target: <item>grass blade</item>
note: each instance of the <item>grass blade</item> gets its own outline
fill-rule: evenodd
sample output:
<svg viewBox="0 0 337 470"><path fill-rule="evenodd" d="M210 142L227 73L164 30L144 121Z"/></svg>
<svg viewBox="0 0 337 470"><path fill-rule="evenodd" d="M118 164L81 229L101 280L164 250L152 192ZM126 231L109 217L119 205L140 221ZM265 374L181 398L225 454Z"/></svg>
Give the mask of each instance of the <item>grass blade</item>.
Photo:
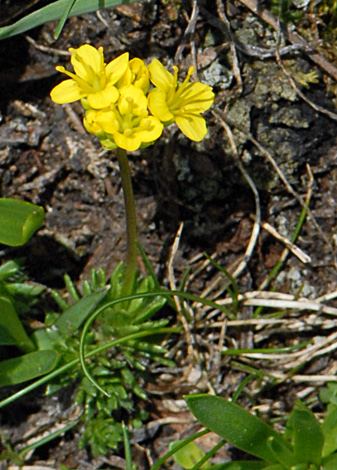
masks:
<svg viewBox="0 0 337 470"><path fill-rule="evenodd" d="M58 39L59 36L63 28L66 21L70 14L71 10L74 5L76 1L77 0L68 0L68 2L55 31L54 34L54 39Z"/></svg>
<svg viewBox="0 0 337 470"><path fill-rule="evenodd" d="M11 25L0 28L0 39L8 38L27 31L31 29L51 21L60 20L64 14L70 0L58 0L24 17ZM73 4L68 17L79 15L98 10L102 8L110 8L124 3L123 0L78 0ZM132 3L136 0L129 0L128 3Z"/></svg>

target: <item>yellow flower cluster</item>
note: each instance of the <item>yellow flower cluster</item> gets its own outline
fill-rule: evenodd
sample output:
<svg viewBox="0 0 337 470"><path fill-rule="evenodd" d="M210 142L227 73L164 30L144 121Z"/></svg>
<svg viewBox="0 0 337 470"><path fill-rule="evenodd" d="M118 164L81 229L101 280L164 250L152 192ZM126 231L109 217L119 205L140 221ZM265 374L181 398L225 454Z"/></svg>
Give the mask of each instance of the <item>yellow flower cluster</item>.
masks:
<svg viewBox="0 0 337 470"><path fill-rule="evenodd" d="M200 115L213 105L214 95L211 87L202 83L189 81L194 71L193 66L189 69L186 79L182 82L178 82L178 68L173 66L174 74L169 73L159 60L154 59L148 67L140 58L129 59L129 54L125 53L108 63L104 62L103 47L97 49L90 45L86 44L76 49L69 49L71 53L71 63L75 73L68 72L64 67L58 65L57 70L68 75L70 79L63 81L51 91L51 97L54 102L62 104L80 100L85 110L84 125L87 131L97 136L104 147L110 149L119 147L130 152L149 145L161 136L163 127L175 122L183 133L192 141L200 141L205 137L207 130L205 119Z"/></svg>

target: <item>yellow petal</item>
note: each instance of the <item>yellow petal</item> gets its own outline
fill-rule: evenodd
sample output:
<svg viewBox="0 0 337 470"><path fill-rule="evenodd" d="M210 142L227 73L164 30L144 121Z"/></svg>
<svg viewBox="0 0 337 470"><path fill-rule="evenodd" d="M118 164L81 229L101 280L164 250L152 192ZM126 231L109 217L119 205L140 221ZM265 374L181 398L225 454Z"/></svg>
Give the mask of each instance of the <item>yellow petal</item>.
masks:
<svg viewBox="0 0 337 470"><path fill-rule="evenodd" d="M129 54L130 53L126 52L110 62L110 63L106 65L106 71L108 78L108 82L114 84L123 76L127 69L129 61Z"/></svg>
<svg viewBox="0 0 337 470"><path fill-rule="evenodd" d="M78 100L84 97L85 95L81 89L75 81L71 79L62 82L52 89L50 95L52 100L57 103L60 104L70 103Z"/></svg>
<svg viewBox="0 0 337 470"><path fill-rule="evenodd" d="M89 106L95 109L101 109L109 106L117 101L119 97L119 92L114 86L110 86L96 93L92 93L87 96L87 101L88 99Z"/></svg>
<svg viewBox="0 0 337 470"><path fill-rule="evenodd" d="M156 117L163 122L168 122L172 120L174 116L169 109L167 105L166 98L166 93L157 89L154 89L149 93L148 98L148 106L152 114Z"/></svg>
<svg viewBox="0 0 337 470"><path fill-rule="evenodd" d="M146 112L148 103L145 95L142 89L137 87L133 85L128 86L124 87L120 90L120 97L118 105L118 109L122 115L129 114L131 111L133 115L139 116Z"/></svg>
<svg viewBox="0 0 337 470"><path fill-rule="evenodd" d="M125 72L116 85L117 88L120 89L125 86L127 86L131 84L132 82L133 74L131 70L129 64Z"/></svg>
<svg viewBox="0 0 337 470"><path fill-rule="evenodd" d="M174 75L167 71L167 70L164 66L158 59L154 59L148 67L150 74L150 78L152 82L158 89L162 91L167 92L173 87L175 87L175 80Z"/></svg>
<svg viewBox="0 0 337 470"><path fill-rule="evenodd" d="M139 126L142 130L137 133L141 141L146 143L155 141L157 139L161 136L163 128L163 124L156 118L152 116L149 116L143 119L142 119Z"/></svg>
<svg viewBox="0 0 337 470"><path fill-rule="evenodd" d="M201 141L207 133L206 121L202 116L196 115L191 116L191 115L187 116L183 115L184 116L176 116L175 122L183 133L190 139L197 142Z"/></svg>
<svg viewBox="0 0 337 470"><path fill-rule="evenodd" d="M142 60L138 58L135 58L130 61L129 66L132 72L133 76L133 80L132 84L138 87L143 89L146 94L149 89L150 85L149 78L149 71L143 60Z"/></svg>
<svg viewBox="0 0 337 470"><path fill-rule="evenodd" d="M211 87L205 84L199 82L195 82L188 91L185 96L183 94L183 105L184 111L193 111L201 113L209 109L212 105L214 101L214 94Z"/></svg>
<svg viewBox="0 0 337 470"><path fill-rule="evenodd" d="M97 113L97 115L96 120L98 124L104 131L105 132L109 134L113 134L119 130L119 125L118 121L114 112L110 110L106 111L103 110Z"/></svg>
<svg viewBox="0 0 337 470"><path fill-rule="evenodd" d="M90 80L91 76L88 76L88 65L94 73L98 75L103 71L104 62L102 48L97 49L89 44L85 44L77 49L69 49L72 54L71 58L71 62L73 66L75 73L85 80Z"/></svg>
<svg viewBox="0 0 337 470"><path fill-rule="evenodd" d="M140 148L142 142L137 133L135 133L129 136L127 136L124 134L118 132L114 134L114 139L118 147L122 148L128 151L134 151Z"/></svg>
<svg viewBox="0 0 337 470"><path fill-rule="evenodd" d="M98 112L93 110L89 110L83 119L83 123L85 128L88 132L98 136L101 136L101 138L105 137L105 134L100 125L98 124L97 119Z"/></svg>

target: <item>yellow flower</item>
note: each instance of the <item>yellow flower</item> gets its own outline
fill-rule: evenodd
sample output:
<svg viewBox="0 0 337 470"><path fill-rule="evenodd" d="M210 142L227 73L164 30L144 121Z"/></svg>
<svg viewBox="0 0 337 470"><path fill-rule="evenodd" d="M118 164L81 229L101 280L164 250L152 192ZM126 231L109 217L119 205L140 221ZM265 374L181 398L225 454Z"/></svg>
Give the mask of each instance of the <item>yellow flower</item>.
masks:
<svg viewBox="0 0 337 470"><path fill-rule="evenodd" d="M132 85L123 87L120 91L120 97L116 106L100 110L88 110L83 122L88 131L98 136L102 144L106 147L112 148L113 142L118 147L122 148L129 151L133 151L150 144L160 137L163 129L163 124L155 117L148 114L147 107L147 99L142 89ZM107 139L111 142L106 146Z"/></svg>
<svg viewBox="0 0 337 470"><path fill-rule="evenodd" d="M155 87L149 94L148 99L148 105L151 113L167 125L175 122L183 133L190 139L194 141L201 141L207 133L206 120L200 115L210 108L214 101L214 94L211 87L205 84L199 82L189 83L190 78L194 72L194 68L190 66L186 79L182 82L178 82L178 68L173 66L174 74L169 73L159 60L154 59L149 66L150 78Z"/></svg>
<svg viewBox="0 0 337 470"><path fill-rule="evenodd" d="M130 85L134 85L142 89L146 94L148 91L150 86L150 82L149 77L150 76L149 71L143 60L135 58L130 61L127 69L125 73L122 77L117 84L118 88L122 88L124 86Z"/></svg>
<svg viewBox="0 0 337 470"><path fill-rule="evenodd" d="M109 107L101 110L97 110L91 109L87 111L83 119L83 123L85 128L88 132L93 134L97 136L100 140L108 138L107 137L106 133L103 129L102 122L109 122L111 119L112 125L115 120L115 116L113 111Z"/></svg>
<svg viewBox="0 0 337 470"><path fill-rule="evenodd" d="M61 104L73 102L81 99L84 106L88 105L90 107L96 109L107 107L118 100L119 92L115 86L118 81L125 73L127 69L129 60L129 54L125 53L115 59L108 64L104 63L103 47L97 49L90 45L86 44L76 49L70 48L71 55L71 60L75 73L68 72L64 67L59 66L55 69L71 77L71 78L62 82L51 91L51 97L54 102Z"/></svg>

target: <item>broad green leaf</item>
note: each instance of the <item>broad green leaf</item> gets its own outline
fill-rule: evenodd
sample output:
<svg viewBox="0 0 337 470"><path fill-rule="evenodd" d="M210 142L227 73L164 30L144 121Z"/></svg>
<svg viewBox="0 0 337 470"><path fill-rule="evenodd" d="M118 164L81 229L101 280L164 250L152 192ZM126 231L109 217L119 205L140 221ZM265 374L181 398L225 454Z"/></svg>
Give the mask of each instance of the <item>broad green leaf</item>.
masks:
<svg viewBox="0 0 337 470"><path fill-rule="evenodd" d="M337 405L337 383L330 382L329 384L328 382L327 388L325 388L321 389L319 393L320 399L323 403L331 403Z"/></svg>
<svg viewBox="0 0 337 470"><path fill-rule="evenodd" d="M15 345L21 349L25 352L29 352L34 351L35 347L33 343L28 336L24 329L11 301L6 297L0 296L0 325L2 332L2 337L8 333L9 341L14 338ZM3 342L1 344L7 344L9 343Z"/></svg>
<svg viewBox="0 0 337 470"><path fill-rule="evenodd" d="M55 350L45 350L43 351L37 351L16 358L10 359L0 362L0 386L15 385L35 378L46 374L53 370L57 363L59 356Z"/></svg>
<svg viewBox="0 0 337 470"><path fill-rule="evenodd" d="M14 36L51 21L60 20L68 5L69 0L58 0L24 17L11 25L0 28L0 40L9 37ZM77 0L71 9L69 16L75 16L105 8L113 7L124 3L123 0ZM128 0L128 3L132 3L136 0Z"/></svg>
<svg viewBox="0 0 337 470"><path fill-rule="evenodd" d="M64 348L66 347L66 343L65 338L60 332L60 331L52 327L51 328L39 329L35 331L32 335L32 337L36 345L38 350L56 349L60 346Z"/></svg>
<svg viewBox="0 0 337 470"><path fill-rule="evenodd" d="M275 457L275 460L284 467L289 468L293 470L303 470L296 467L297 461L293 452L290 451L283 443L278 440L275 440L274 437L270 437L267 442L269 448ZM305 466L305 470L307 470L306 465Z"/></svg>
<svg viewBox="0 0 337 470"><path fill-rule="evenodd" d="M267 462L278 464L274 454L267 444L269 439L272 438L282 447L290 451L290 447L286 440L272 428L260 419L253 415L236 404L219 397L205 394L186 396L185 399L187 404L196 418L206 427L230 442L234 446Z"/></svg>
<svg viewBox="0 0 337 470"><path fill-rule="evenodd" d="M247 461L241 460L243 461L235 461L229 462L222 464L218 464L210 467L206 470L285 470L284 466L278 464L272 465L267 464L269 463L258 461Z"/></svg>
<svg viewBox="0 0 337 470"><path fill-rule="evenodd" d="M55 324L59 329L62 334L66 336L74 333L87 318L95 309L103 298L108 294L108 288L104 287L89 295L81 299L64 312L55 323Z"/></svg>
<svg viewBox="0 0 337 470"><path fill-rule="evenodd" d="M321 470L336 470L337 468L337 453L330 455L324 459L323 459L321 467Z"/></svg>
<svg viewBox="0 0 337 470"><path fill-rule="evenodd" d="M326 457L331 454L337 450L337 407L334 405L330 405L328 414L321 425L322 430L324 435L324 444L322 454L323 457Z"/></svg>
<svg viewBox="0 0 337 470"><path fill-rule="evenodd" d="M6 328L2 327L2 326L0 322L0 345L16 345L16 341L15 340L10 334Z"/></svg>
<svg viewBox="0 0 337 470"><path fill-rule="evenodd" d="M5 198L0 198L0 243L12 246L21 246L27 242L38 228L42 225L44 216L44 209L41 207L28 202L15 199Z"/></svg>
<svg viewBox="0 0 337 470"><path fill-rule="evenodd" d="M184 469L189 469L194 467L205 455L205 454L198 446L195 442L189 442L188 444L181 448L177 450L173 456L174 460ZM183 441L175 441L170 444L169 450L172 450ZM209 465L206 461L200 468L202 469L210 467Z"/></svg>
<svg viewBox="0 0 337 470"><path fill-rule="evenodd" d="M294 448L294 452L297 464L314 464L318 466L320 465L324 440L323 432L317 420L312 412L306 407L300 403L293 408L287 423L287 433L290 434L292 443Z"/></svg>

